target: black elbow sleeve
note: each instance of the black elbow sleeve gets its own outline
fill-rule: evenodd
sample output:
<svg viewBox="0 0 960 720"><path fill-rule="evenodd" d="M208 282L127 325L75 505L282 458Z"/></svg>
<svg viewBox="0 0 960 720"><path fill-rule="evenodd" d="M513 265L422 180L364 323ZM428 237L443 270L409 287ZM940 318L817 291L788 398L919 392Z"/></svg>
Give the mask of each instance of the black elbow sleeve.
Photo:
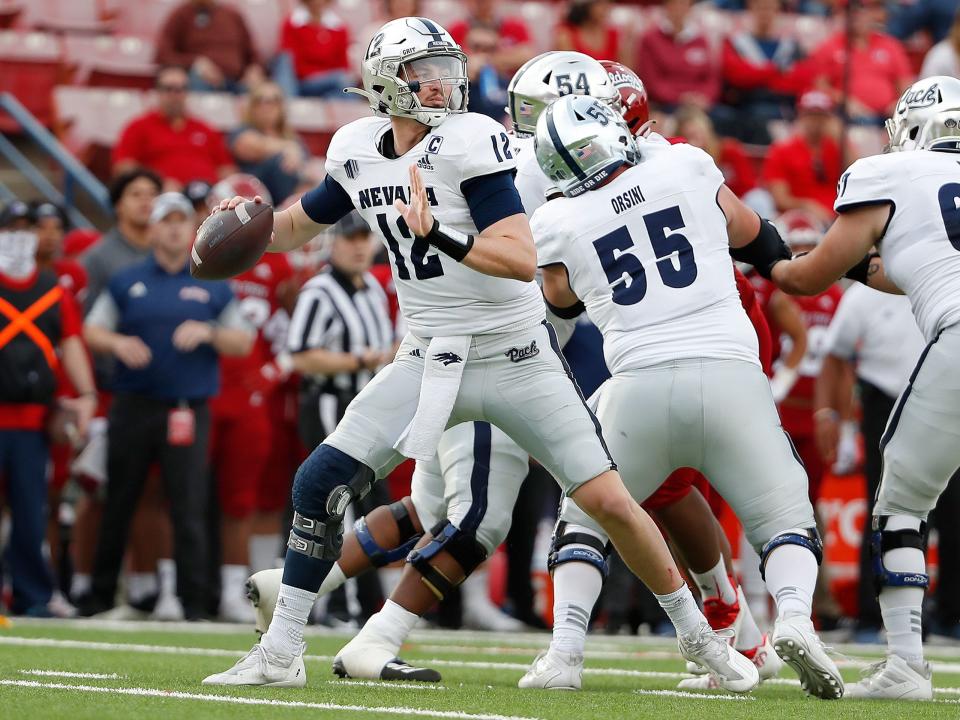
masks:
<svg viewBox="0 0 960 720"><path fill-rule="evenodd" d="M760 275L770 280L773 265L782 260L788 260L792 258L792 253L781 237L775 226L770 222L761 218L760 229L756 237L748 244L739 248L731 248L730 253L734 260L752 265Z"/></svg>

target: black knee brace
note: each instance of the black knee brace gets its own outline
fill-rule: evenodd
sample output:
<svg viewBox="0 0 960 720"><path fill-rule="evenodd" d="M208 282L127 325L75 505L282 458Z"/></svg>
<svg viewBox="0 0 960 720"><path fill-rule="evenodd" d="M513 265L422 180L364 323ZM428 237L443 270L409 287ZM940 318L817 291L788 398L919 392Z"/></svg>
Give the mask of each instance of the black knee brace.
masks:
<svg viewBox="0 0 960 720"><path fill-rule="evenodd" d="M389 505L389 509L397 524L399 536L402 540L401 544L393 548L384 548L379 545L370 533L365 518L358 519L354 526L354 533L363 551L369 558L374 567L379 568L394 562L404 559L413 548L422 535L414 526L408 510L402 501L397 501Z"/></svg>
<svg viewBox="0 0 960 720"><path fill-rule="evenodd" d="M761 560L760 567L761 577L765 579L765 567L769 554L777 547L787 544L794 544L808 549L816 559L818 566L822 563L823 555L823 545L818 531L815 527L805 529L805 534L793 532L783 533L774 537L763 546L760 556Z"/></svg>
<svg viewBox="0 0 960 720"><path fill-rule="evenodd" d="M567 523L559 521L552 539L550 552L548 556L547 564L548 570L552 573L555 567L566 562L583 562L594 566L605 579L609 571L608 559L609 555L609 544L602 543L599 538L587 533L566 532ZM588 547L569 547L573 545L584 545Z"/></svg>
<svg viewBox="0 0 960 720"><path fill-rule="evenodd" d="M872 519L871 553L873 565L875 589L878 595L882 587L913 587L926 588L929 584L929 575L922 573L900 572L887 571L883 563L883 553L900 548L912 548L925 552L927 526L925 522L919 520L919 529L885 530L889 516L879 516Z"/></svg>
<svg viewBox="0 0 960 720"><path fill-rule="evenodd" d="M406 561L421 574L423 581L440 601L457 585L430 564L430 560L440 552L445 551L461 566L465 577L470 575L476 567L487 558L486 548L477 541L473 532L462 531L448 520L444 520L431 530L432 540L422 548L412 551Z"/></svg>
<svg viewBox="0 0 960 720"><path fill-rule="evenodd" d="M375 478L372 469L329 445L321 444L311 454L298 470L294 480L292 496L294 511L294 520L288 543L288 548L314 558L329 560L339 559L342 544L343 516L350 502L363 497L368 493Z"/></svg>

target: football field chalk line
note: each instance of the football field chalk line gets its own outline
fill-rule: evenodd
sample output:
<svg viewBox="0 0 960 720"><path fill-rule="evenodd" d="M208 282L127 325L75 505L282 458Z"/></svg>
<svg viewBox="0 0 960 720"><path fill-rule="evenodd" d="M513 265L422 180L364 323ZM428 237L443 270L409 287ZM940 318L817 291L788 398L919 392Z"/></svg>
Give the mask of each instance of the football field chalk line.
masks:
<svg viewBox="0 0 960 720"><path fill-rule="evenodd" d="M659 690L637 689L632 692L635 694L686 698L732 701L753 701L757 698L747 695L712 694L706 693L697 693L674 690Z"/></svg>
<svg viewBox="0 0 960 720"><path fill-rule="evenodd" d="M32 669L26 670L18 670L20 674L32 676L69 678L76 679L111 680L125 679L125 677L114 673L91 673L49 670Z"/></svg>
<svg viewBox="0 0 960 720"><path fill-rule="evenodd" d="M443 718L449 718L457 720L539 720L528 716L509 716L494 714L473 713L401 707L385 707L297 701L288 701L262 698L180 692L149 688L129 687L110 687L42 682L26 680L0 680L0 686L10 686L39 689L47 689L80 692L190 700L205 702L307 709L330 710L345 712L375 713Z"/></svg>
<svg viewBox="0 0 960 720"><path fill-rule="evenodd" d="M0 637L0 645L64 648L83 650L165 654L185 654L198 656L221 657L239 659L245 652L241 650L158 645L113 643L46 638ZM425 665L477 669L527 671L529 663L493 662L453 660L440 658L430 658L417 661ZM656 679L684 679L690 677L689 673L679 672L650 671L621 668L597 668L585 667L584 674L610 677L614 676ZM960 663L934 662L930 663L934 671L949 674L960 674ZM312 655L306 654L303 660L317 662L331 662L334 658L328 655ZM837 666L849 668L864 667L868 662L840 660Z"/></svg>

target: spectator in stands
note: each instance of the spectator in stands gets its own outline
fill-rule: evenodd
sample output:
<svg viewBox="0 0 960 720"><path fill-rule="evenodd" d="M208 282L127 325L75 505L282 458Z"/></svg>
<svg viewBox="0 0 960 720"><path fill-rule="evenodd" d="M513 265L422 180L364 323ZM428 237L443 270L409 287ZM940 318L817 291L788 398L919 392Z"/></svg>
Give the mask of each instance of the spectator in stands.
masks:
<svg viewBox="0 0 960 720"><path fill-rule="evenodd" d="M212 189L212 185L206 181L200 180L195 180L186 184L183 193L190 201L194 208L194 224L197 229L203 223L210 214L211 207L209 201Z"/></svg>
<svg viewBox="0 0 960 720"><path fill-rule="evenodd" d="M423 14L421 10L421 0L382 0L382 20L381 25L387 21L404 17L419 16Z"/></svg>
<svg viewBox="0 0 960 720"><path fill-rule="evenodd" d="M240 171L256 176L267 188L274 201L280 203L297 189L309 154L306 146L289 125L284 104L284 98L279 86L267 81L251 91L248 97L242 125L230 134L228 143Z"/></svg>
<svg viewBox="0 0 960 720"><path fill-rule="evenodd" d="M740 198L756 188L758 182L750 159L745 152L740 142L732 138L719 138L708 115L695 106L683 106L675 113L676 133L688 143L702 149L710 155L723 174L727 186Z"/></svg>
<svg viewBox="0 0 960 720"><path fill-rule="evenodd" d="M113 151L113 170L116 175L139 166L149 168L160 175L168 189L178 189L186 182L195 179L203 179L212 183L234 171L233 162L220 133L203 122L188 115L186 109L187 73L179 67L165 67L158 72L156 86L156 108L133 120L122 132L119 140Z"/></svg>
<svg viewBox="0 0 960 720"><path fill-rule="evenodd" d="M622 45L619 29L611 23L609 19L611 4L608 0L569 0L564 22L556 30L556 48L562 50L572 50L586 54L598 60L615 60L626 64L628 60L625 56L625 49Z"/></svg>
<svg viewBox="0 0 960 720"><path fill-rule="evenodd" d="M901 40L907 40L910 36L919 31L925 31L929 33L935 42L941 42L949 33L954 16L957 11L957 0L915 0L911 2L896 2L888 24L888 32Z"/></svg>
<svg viewBox="0 0 960 720"><path fill-rule="evenodd" d="M170 14L160 31L157 41L156 62L161 65L189 68L190 90L240 92L262 81L264 74L258 63L252 38L243 16L235 9L215 0L186 0Z"/></svg>
<svg viewBox="0 0 960 720"><path fill-rule="evenodd" d="M350 62L347 55L350 42L349 30L334 8L332 0L303 0L284 22L282 26L279 46L281 51L274 66L274 77L288 96L325 97L343 99L343 89L351 84Z"/></svg>
<svg viewBox="0 0 960 720"><path fill-rule="evenodd" d="M80 263L86 272L88 293L86 304L86 310L106 287L115 273L133 263L146 258L150 253L148 231L150 213L154 202L161 190L161 180L154 172L144 169L136 169L119 174L110 186L110 198L114 211L116 223L97 243L79 257Z"/></svg>
<svg viewBox="0 0 960 720"><path fill-rule="evenodd" d="M51 270L58 278L59 284L71 293L79 302L83 302L86 294L87 276L83 266L75 260L64 257L64 242L66 227L66 219L64 211L57 205L47 202L36 202L31 209L37 241L36 261L40 270Z"/></svg>
<svg viewBox="0 0 960 720"><path fill-rule="evenodd" d="M29 205L19 200L14 200L7 204L0 215L0 228L9 231L24 230L28 230L32 229L33 223Z"/></svg>
<svg viewBox="0 0 960 720"><path fill-rule="evenodd" d="M72 295L59 286L55 273L36 267L37 236L34 232L4 229L0 234L0 325L4 329L0 343L0 473L4 475L6 501L10 509L11 531L4 558L12 583L12 613L46 617L51 615L52 577L43 550L46 525L47 470L49 447L45 427L57 384L56 372L61 366L80 397L60 400L60 405L71 413L77 434L84 435L97 406L97 396L87 353L80 336L80 312Z"/></svg>
<svg viewBox="0 0 960 720"><path fill-rule="evenodd" d="M871 125L882 125L885 119L890 116L901 93L915 78L903 45L896 39L880 31L887 15L883 0L849 0L857 3L853 10L850 30L853 46L852 56L849 60L849 96L847 100L847 113L853 122ZM848 67L846 30L841 28L822 43L811 57L820 85L831 92L836 103L843 101L844 77Z"/></svg>
<svg viewBox="0 0 960 720"><path fill-rule="evenodd" d="M448 29L454 40L461 45L470 58L467 68L470 82L469 110L479 112L499 120L503 118L506 101L506 88L513 74L533 53L529 30L520 18L502 15L499 10L499 0L465 0L468 12L466 19L450 25Z"/></svg>
<svg viewBox="0 0 960 720"><path fill-rule="evenodd" d="M823 222L832 222L834 217L833 204L842 167L841 149L838 141L831 136L831 126L834 121L834 104L829 95L823 91L813 90L803 94L798 103L798 115L793 136L770 147L763 170L764 180L774 199L778 212L799 208L807 209Z"/></svg>
<svg viewBox="0 0 960 720"><path fill-rule="evenodd" d="M131 520L151 466L158 462L171 507L179 598L187 620L205 617L207 547L205 525L208 498L206 474L210 420L208 399L217 393L219 380L218 355L246 355L254 341L226 282L193 280L187 268L194 232L192 204L180 193L167 193L156 198L150 218L151 256L114 275L107 289L97 298L83 328L92 351L112 354L118 361L111 386L115 393L110 411L106 498L94 564L91 595L82 603L81 612L88 615L113 607L118 575L126 548Z"/></svg>
<svg viewBox="0 0 960 720"><path fill-rule="evenodd" d="M722 80L722 69L719 48L691 19L692 0L666 0L663 5L663 14L657 16L651 26L642 36L638 52L637 73L643 80L651 101L665 112L671 112L683 103L693 105L709 113L722 134L726 134L732 118L730 109L719 105Z"/></svg>
<svg viewBox="0 0 960 720"><path fill-rule="evenodd" d="M960 78L960 7L953 20L948 36L939 42L930 49L924 59L920 74L921 78L939 75L943 75Z"/></svg>
<svg viewBox="0 0 960 720"><path fill-rule="evenodd" d="M805 65L797 65L803 53L796 39L782 33L780 26L781 15L779 0L747 0L748 22L744 29L729 36L723 46L723 73L728 101L738 109L739 125L749 130L749 136L739 133L741 139L764 144L770 142L766 126L768 120L786 118L794 106L796 95L813 80Z"/></svg>

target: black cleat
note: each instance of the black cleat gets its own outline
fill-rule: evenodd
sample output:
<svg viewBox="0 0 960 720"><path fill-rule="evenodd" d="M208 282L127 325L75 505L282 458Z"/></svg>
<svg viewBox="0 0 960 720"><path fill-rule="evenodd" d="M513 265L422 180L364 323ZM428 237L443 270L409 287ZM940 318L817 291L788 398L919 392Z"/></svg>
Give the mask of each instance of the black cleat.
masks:
<svg viewBox="0 0 960 720"><path fill-rule="evenodd" d="M413 667L398 657L384 665L380 673L380 680L389 681L407 681L440 682L442 678L438 671L428 668ZM347 672L341 659L338 657L334 659L332 668L335 675L341 678L347 679L351 677Z"/></svg>

